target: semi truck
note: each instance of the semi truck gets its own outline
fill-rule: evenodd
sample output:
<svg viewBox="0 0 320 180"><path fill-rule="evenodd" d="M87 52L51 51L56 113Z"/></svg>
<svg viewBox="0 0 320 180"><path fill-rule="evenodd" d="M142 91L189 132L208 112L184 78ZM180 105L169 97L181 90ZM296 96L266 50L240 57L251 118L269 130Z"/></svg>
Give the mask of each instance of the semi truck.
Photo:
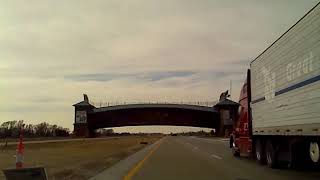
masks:
<svg viewBox="0 0 320 180"><path fill-rule="evenodd" d="M270 168L275 168L284 163L290 167L296 167L308 165L319 167L320 161L320 6L319 3L313 8L272 44L250 63L250 67L247 72L247 76L240 93L238 114L233 123L233 129L230 138L230 147L234 156L243 156L252 157L261 164L267 164Z"/></svg>

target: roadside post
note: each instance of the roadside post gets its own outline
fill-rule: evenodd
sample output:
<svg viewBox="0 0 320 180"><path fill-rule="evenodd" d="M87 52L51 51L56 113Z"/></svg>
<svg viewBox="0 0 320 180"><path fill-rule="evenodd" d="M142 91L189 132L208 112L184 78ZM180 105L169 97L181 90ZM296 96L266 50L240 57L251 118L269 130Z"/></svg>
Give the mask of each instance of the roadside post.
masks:
<svg viewBox="0 0 320 180"><path fill-rule="evenodd" d="M20 136L18 146L17 144L16 157L16 169L24 167L23 166L23 155L24 151L23 138L22 134L20 131Z"/></svg>

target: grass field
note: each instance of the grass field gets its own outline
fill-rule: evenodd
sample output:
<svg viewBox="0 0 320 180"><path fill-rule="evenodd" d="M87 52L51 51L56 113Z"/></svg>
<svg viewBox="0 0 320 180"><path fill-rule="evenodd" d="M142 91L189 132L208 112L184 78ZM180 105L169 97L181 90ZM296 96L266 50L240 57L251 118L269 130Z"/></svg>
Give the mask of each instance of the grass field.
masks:
<svg viewBox="0 0 320 180"><path fill-rule="evenodd" d="M31 167L40 166L45 167L50 180L55 179L86 179L93 176L98 173L114 164L120 160L137 151L147 145L139 143L144 140L150 144L161 138L156 136L144 137L129 136L127 137L122 137L96 140L88 139L80 141L60 142L55 142L36 144L25 144L24 161L24 167ZM0 169L13 168L15 167L15 161L16 145L11 145L4 149L0 148ZM0 174L0 179L5 179L2 170Z"/></svg>
<svg viewBox="0 0 320 180"><path fill-rule="evenodd" d="M24 138L24 141L34 141L49 140L55 140L68 139L72 139L74 138L70 136L68 137L32 137ZM8 138L0 140L0 143L4 143L5 141L10 142L16 142L18 138Z"/></svg>

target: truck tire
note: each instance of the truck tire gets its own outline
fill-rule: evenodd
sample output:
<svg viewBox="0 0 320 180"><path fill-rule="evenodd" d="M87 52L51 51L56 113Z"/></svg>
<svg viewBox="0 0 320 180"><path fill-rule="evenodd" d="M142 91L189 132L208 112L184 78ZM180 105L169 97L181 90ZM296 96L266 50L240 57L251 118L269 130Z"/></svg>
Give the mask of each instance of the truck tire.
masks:
<svg viewBox="0 0 320 180"><path fill-rule="evenodd" d="M294 144L292 144L290 150L290 155L289 168L296 169L316 169L320 167L319 146L319 142L315 141L304 141Z"/></svg>
<svg viewBox="0 0 320 180"><path fill-rule="evenodd" d="M277 153L275 148L274 145L273 145L271 140L268 140L266 144L266 158L267 166L271 168L276 168L277 166Z"/></svg>
<svg viewBox="0 0 320 180"><path fill-rule="evenodd" d="M229 140L229 148L232 148L233 147L233 143L234 141L232 135Z"/></svg>
<svg viewBox="0 0 320 180"><path fill-rule="evenodd" d="M258 163L261 164L265 164L266 160L265 162L265 153L263 145L261 141L262 140L256 140L255 145L255 157Z"/></svg>
<svg viewBox="0 0 320 180"><path fill-rule="evenodd" d="M235 143L233 139L233 137L230 141L230 145L232 150L232 153L234 157L239 157L240 155L239 149L237 148Z"/></svg>
<svg viewBox="0 0 320 180"><path fill-rule="evenodd" d="M240 157L240 152L236 150L233 148L232 149L232 153L234 157Z"/></svg>
<svg viewBox="0 0 320 180"><path fill-rule="evenodd" d="M313 163L319 163L320 159L320 152L319 147L320 149L318 142L310 142L309 149L309 156L310 158Z"/></svg>

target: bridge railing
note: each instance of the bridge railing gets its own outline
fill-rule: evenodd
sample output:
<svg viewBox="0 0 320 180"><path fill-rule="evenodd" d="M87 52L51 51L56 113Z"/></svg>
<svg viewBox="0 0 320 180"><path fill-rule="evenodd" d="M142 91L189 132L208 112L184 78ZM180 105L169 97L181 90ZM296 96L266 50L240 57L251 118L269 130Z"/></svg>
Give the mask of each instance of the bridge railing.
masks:
<svg viewBox="0 0 320 180"><path fill-rule="evenodd" d="M128 102L119 102L115 101L107 102L98 102L90 101L90 104L94 105L96 107L103 107L116 106L121 105L138 104L179 104L190 105L205 106L210 107L214 106L217 102L218 101L173 101L169 102L163 101L146 101Z"/></svg>

